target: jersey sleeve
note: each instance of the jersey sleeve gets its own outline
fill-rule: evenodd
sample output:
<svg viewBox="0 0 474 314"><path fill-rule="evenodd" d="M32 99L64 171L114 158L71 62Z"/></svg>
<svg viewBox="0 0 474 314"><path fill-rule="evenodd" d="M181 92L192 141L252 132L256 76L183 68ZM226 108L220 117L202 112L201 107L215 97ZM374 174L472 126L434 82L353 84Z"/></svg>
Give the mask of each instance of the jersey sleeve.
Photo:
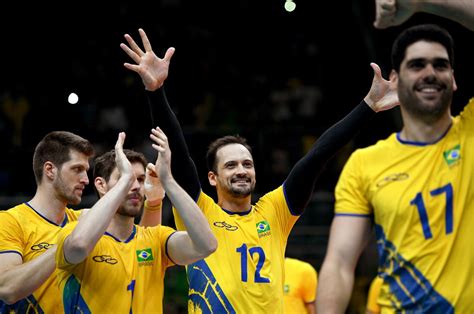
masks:
<svg viewBox="0 0 474 314"><path fill-rule="evenodd" d="M154 227L155 235L153 235L159 239L159 243L158 244L160 247L161 257L163 262L163 266L166 268L175 265L175 264L170 258L168 254L167 245L170 238L176 231L175 229L165 226L162 225Z"/></svg>
<svg viewBox="0 0 474 314"><path fill-rule="evenodd" d="M372 213L372 209L366 196L366 192L367 188L364 183L363 164L362 160L363 160L361 151L356 150L351 156L345 165L337 183L335 193L335 211L336 215L370 216Z"/></svg>
<svg viewBox="0 0 474 314"><path fill-rule="evenodd" d="M298 215L293 215L291 212L285 195L283 186L281 186L266 194L261 198L260 198L255 206L262 210L269 210L273 211L272 215L275 215L284 233L288 236L292 229L292 228L300 216Z"/></svg>
<svg viewBox="0 0 474 314"><path fill-rule="evenodd" d="M24 238L20 222L11 214L8 211L0 212L0 253L16 253L22 256L24 255L24 244L23 238Z"/></svg>
<svg viewBox="0 0 474 314"><path fill-rule="evenodd" d="M57 245L58 245L56 253L56 264L59 269L62 269L69 270L75 267L77 265L75 264L71 264L65 259L64 254L64 242L66 238L70 235L76 226L77 224L77 220L76 222L72 222L68 224L59 232L57 240Z"/></svg>

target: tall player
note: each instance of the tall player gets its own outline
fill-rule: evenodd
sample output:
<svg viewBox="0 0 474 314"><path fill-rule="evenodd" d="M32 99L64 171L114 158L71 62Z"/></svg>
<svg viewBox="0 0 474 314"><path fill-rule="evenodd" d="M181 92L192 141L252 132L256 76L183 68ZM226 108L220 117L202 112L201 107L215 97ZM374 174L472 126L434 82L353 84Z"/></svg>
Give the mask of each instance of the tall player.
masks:
<svg viewBox="0 0 474 314"><path fill-rule="evenodd" d="M187 267L189 286L189 312L276 313L283 311L283 296L284 256L287 239L294 224L303 211L310 199L316 179L326 161L356 133L358 129L378 111L390 108L397 104L396 96L390 93L381 98L378 89L372 90L363 101L344 119L322 135L307 154L297 163L281 186L260 198L255 204L251 205L251 195L256 182L254 163L250 148L244 139L238 136L225 136L211 143L207 155L209 183L217 189L217 203L202 191L194 163L190 157L180 125L166 99L162 86L168 74L169 62L175 48L169 48L162 60L156 56L144 31L140 28L139 32L145 49L144 52L127 33L125 37L129 45L121 44L121 48L133 59L136 64L125 63L125 67L139 74L153 106L158 109L157 122L169 136L174 154L173 171L176 179L197 203L207 219L219 242L219 247L214 254ZM390 89L388 82L382 79L379 67L373 65L375 73L374 79L381 90ZM175 218L178 229L183 229L182 216L175 212Z"/></svg>
<svg viewBox="0 0 474 314"><path fill-rule="evenodd" d="M33 169L37 186L36 194L31 200L5 211L0 211L0 313L7 313L11 311L22 313L56 313L61 311L61 305L57 297L59 292L57 287L54 258L57 233L68 223L77 220L78 212L67 208L68 204L76 205L80 203L85 186L89 183L87 172L89 168L89 159L94 153L93 147L89 141L73 133L61 131L55 131L46 135L36 146L33 157Z"/></svg>
<svg viewBox="0 0 474 314"><path fill-rule="evenodd" d="M447 31L435 25L419 25L407 29L399 35L392 47L392 71L389 78L398 88L398 93L404 125L401 131L367 148L356 150L346 164L336 187L336 215L332 223L328 251L320 273L317 305L318 313L339 313L344 311L350 298L354 277L354 270L359 256L369 236L373 221L375 225L379 258L379 275L384 280L378 300L382 312L459 313L474 313L474 283L471 279L474 272L474 248L472 244L474 219L474 190L472 186L474 147L474 98L470 101L459 116L452 117L450 112L453 93L457 88L453 72L453 40Z"/></svg>

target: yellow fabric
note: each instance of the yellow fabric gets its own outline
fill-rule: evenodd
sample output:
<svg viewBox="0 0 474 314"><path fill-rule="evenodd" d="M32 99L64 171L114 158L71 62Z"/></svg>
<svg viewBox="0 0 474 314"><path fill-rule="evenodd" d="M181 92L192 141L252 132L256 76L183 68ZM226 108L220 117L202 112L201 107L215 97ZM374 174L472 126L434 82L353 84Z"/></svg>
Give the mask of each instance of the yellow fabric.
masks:
<svg viewBox="0 0 474 314"><path fill-rule="evenodd" d="M23 257L23 263L26 263L38 257L42 254L49 248L56 244L56 238L62 227L71 221L76 221L81 212L70 209L66 209L66 218L60 226L48 220L25 203L16 206L6 211L0 211L0 254L5 253L16 253ZM39 313L62 313L62 307L58 297L59 291L56 278L56 270L33 294L11 306L7 306L0 301L0 312L12 310L16 312L23 313L31 311Z"/></svg>
<svg viewBox="0 0 474 314"><path fill-rule="evenodd" d="M122 242L107 233L101 237L89 256L81 263L73 265L66 261L63 253L64 241L73 230L76 224L70 224L58 235L58 248L56 256L56 261L59 269L58 274L61 296L66 314L76 311L83 313L162 313L162 306L164 286L164 277L166 268L174 264L166 255L166 243L175 230L161 225L147 228L136 226L133 233L127 241Z"/></svg>
<svg viewBox="0 0 474 314"><path fill-rule="evenodd" d="M187 272L189 284L189 313L209 312L218 313L281 313L283 309L283 288L284 256L287 239L292 228L299 216L293 216L290 212L283 193L284 188L280 187L260 198L250 211L240 215L227 212L217 205L212 198L201 192L197 203L205 215L218 242L218 249L207 258L187 266ZM183 230L184 226L176 211L173 212L178 230Z"/></svg>
<svg viewBox="0 0 474 314"><path fill-rule="evenodd" d="M460 115L454 118L452 126L443 137L434 143L427 144L402 142L394 133L387 139L353 153L344 168L336 188L336 215L349 215L374 216L379 256L379 273L384 279L379 299L382 311L405 310L415 301L426 313L435 310L445 313L455 310L460 313L474 313L474 246L472 242L474 235L474 130L474 97Z"/></svg>
<svg viewBox="0 0 474 314"><path fill-rule="evenodd" d="M382 277L376 276L372 281L370 287L367 300L367 304L366 308L373 313L380 313L380 306L379 306L377 301L383 281Z"/></svg>
<svg viewBox="0 0 474 314"><path fill-rule="evenodd" d="M284 302L284 313L307 313L306 304L314 302L316 298L317 280L317 272L311 264L300 260L286 257L285 259Z"/></svg>

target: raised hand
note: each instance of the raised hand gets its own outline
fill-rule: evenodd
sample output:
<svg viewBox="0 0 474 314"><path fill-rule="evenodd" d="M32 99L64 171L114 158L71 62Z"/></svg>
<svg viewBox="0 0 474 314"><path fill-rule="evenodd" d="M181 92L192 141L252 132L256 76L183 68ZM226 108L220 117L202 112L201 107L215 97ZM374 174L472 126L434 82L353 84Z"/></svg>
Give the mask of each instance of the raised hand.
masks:
<svg viewBox="0 0 474 314"><path fill-rule="evenodd" d="M161 87L168 76L170 60L174 53L175 48L171 47L166 51L164 58L158 58L153 51L149 40L144 30L140 28L139 32L145 52L136 43L129 34L125 34L124 36L129 45L129 46L121 42L120 46L133 60L137 64L124 63L124 66L128 69L133 71L139 74L141 78L146 90L150 91L154 91Z"/></svg>
<svg viewBox="0 0 474 314"><path fill-rule="evenodd" d="M165 196L165 192L162 185L159 177L155 170L155 165L149 162L146 169L146 174L145 181L144 185L146 198L150 206L154 206L158 204L162 201Z"/></svg>
<svg viewBox="0 0 474 314"><path fill-rule="evenodd" d="M376 0L375 4L376 6L376 18L374 22L374 27L381 29L387 28L393 26L400 25L411 17L417 10L417 0Z"/></svg>
<svg viewBox="0 0 474 314"><path fill-rule="evenodd" d="M383 111L388 110L394 107L399 105L399 101L397 92L397 88L396 84L392 81L385 80L382 76L381 70L379 66L374 63L370 63L371 66L374 72L374 75L371 88L368 93L364 100L375 112Z"/></svg>
<svg viewBox="0 0 474 314"><path fill-rule="evenodd" d="M121 176L122 177L126 176L132 178L130 179L134 179L135 177L132 167L131 163L130 162L126 156L123 151L123 146L125 139L126 135L125 132L120 132L117 141L115 145L115 160L116 164Z"/></svg>
<svg viewBox="0 0 474 314"><path fill-rule="evenodd" d="M164 133L159 127L157 127L151 130L150 138L153 140L154 144L151 144L153 148L158 151L157 159L155 165L155 170L160 178L162 183L166 186L166 182L172 177L171 170L171 151L169 147L168 140L167 136Z"/></svg>

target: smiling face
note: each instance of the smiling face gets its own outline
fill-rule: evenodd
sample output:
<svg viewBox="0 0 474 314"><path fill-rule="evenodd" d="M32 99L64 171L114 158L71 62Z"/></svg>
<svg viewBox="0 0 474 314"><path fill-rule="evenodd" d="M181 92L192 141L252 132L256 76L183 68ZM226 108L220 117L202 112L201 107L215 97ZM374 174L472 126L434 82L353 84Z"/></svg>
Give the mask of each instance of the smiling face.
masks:
<svg viewBox="0 0 474 314"><path fill-rule="evenodd" d="M391 72L398 84L398 94L401 105L408 114L429 123L438 120L444 115L449 113L453 93L457 88L447 52L443 45L435 42L423 41L418 41L408 46L406 50L405 57L401 63L399 73Z"/></svg>
<svg viewBox="0 0 474 314"><path fill-rule="evenodd" d="M237 198L248 197L254 190L256 181L256 177L253 159L249 150L241 144L232 143L221 147L216 154L216 172L210 171L208 176L210 184L217 187L218 193L221 192L225 195L230 195Z"/></svg>

